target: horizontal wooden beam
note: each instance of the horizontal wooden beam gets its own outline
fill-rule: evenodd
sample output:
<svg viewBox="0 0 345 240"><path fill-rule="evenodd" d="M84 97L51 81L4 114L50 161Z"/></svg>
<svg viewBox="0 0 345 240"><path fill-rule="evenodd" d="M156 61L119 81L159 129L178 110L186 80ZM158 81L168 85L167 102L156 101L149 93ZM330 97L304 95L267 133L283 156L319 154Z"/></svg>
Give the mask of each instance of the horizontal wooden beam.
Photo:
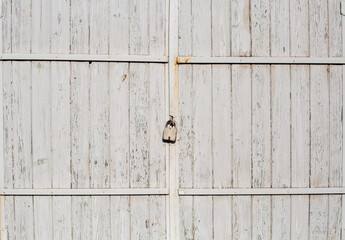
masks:
<svg viewBox="0 0 345 240"><path fill-rule="evenodd" d="M331 58L299 57L178 57L175 63L182 64L293 64L316 65L329 65L327 64L336 65L345 65L345 58L341 57L335 58Z"/></svg>
<svg viewBox="0 0 345 240"><path fill-rule="evenodd" d="M345 188L245 188L243 189L179 189L179 195L182 196L226 196L247 195L334 195L345 194Z"/></svg>
<svg viewBox="0 0 345 240"><path fill-rule="evenodd" d="M134 195L169 195L169 189L165 188L142 188L138 189L0 189L0 196L101 196Z"/></svg>
<svg viewBox="0 0 345 240"><path fill-rule="evenodd" d="M0 54L0 61L64 61L87 62L128 62L151 63L168 63L168 56L156 56L134 55L121 56L115 55L100 55L78 54Z"/></svg>

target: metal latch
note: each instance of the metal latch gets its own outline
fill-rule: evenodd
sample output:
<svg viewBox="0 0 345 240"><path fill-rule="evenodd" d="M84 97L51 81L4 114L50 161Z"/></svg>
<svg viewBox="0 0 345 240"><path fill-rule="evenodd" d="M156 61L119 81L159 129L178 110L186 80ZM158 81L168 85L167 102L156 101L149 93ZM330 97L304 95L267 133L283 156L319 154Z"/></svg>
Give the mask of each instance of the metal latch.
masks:
<svg viewBox="0 0 345 240"><path fill-rule="evenodd" d="M341 0L340 3L340 14L343 16L345 16L345 1L343 0Z"/></svg>
<svg viewBox="0 0 345 240"><path fill-rule="evenodd" d="M177 128L176 123L173 119L173 117L174 116L170 115L170 119L167 122L163 131L163 136L162 138L163 142L168 143L174 143L176 142L177 134Z"/></svg>

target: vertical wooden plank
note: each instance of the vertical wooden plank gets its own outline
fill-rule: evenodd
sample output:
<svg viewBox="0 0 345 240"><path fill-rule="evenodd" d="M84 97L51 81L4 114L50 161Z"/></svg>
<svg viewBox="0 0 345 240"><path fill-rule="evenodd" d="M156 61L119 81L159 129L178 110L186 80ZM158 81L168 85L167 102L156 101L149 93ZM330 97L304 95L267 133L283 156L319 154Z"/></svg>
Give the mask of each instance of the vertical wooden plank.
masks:
<svg viewBox="0 0 345 240"><path fill-rule="evenodd" d="M12 92L11 88L12 76L12 62L1 62L1 81L2 103L1 107L2 111L1 120L3 121L2 130L3 135L1 139L3 140L1 147L2 147L2 166L0 166L2 170L1 181L1 187L8 188L13 188L13 174L12 170L13 166L12 161L12 148L11 150L13 132L11 112L11 98ZM7 197L1 197L1 239L7 240L13 238L15 233L14 226L14 199L11 195ZM1 12L2 16L1 21L1 45L0 45L2 54L11 52L12 43L11 28L11 0L7 0L5 1L1 1Z"/></svg>
<svg viewBox="0 0 345 240"><path fill-rule="evenodd" d="M279 0L270 0L271 12L271 56L289 56L290 52L290 42L289 37L290 33L289 24L289 1Z"/></svg>
<svg viewBox="0 0 345 240"><path fill-rule="evenodd" d="M233 65L232 70L232 107L233 111L232 115L233 129L233 160L232 164L233 186L235 188L251 187L251 99L248 95L251 91L251 66L247 65ZM251 235L251 197L245 196L237 196L233 198L232 206L233 212L232 219L233 239L250 239Z"/></svg>
<svg viewBox="0 0 345 240"><path fill-rule="evenodd" d="M89 63L71 63L71 160L72 182L72 188L90 188L89 156L90 126L90 108L89 104L90 98L89 94L90 82L90 67ZM71 3L71 53L89 53L89 45L90 41L89 36L90 8L89 1L77 1L73 0ZM73 239L92 239L91 206L91 197L87 196L82 196L78 197L72 197L72 235Z"/></svg>
<svg viewBox="0 0 345 240"><path fill-rule="evenodd" d="M212 135L212 104L211 95L212 93L211 66L195 65L193 67L193 80L194 100L193 105L195 137L194 138L194 188L204 188L212 186L212 161L209 160L212 159L211 141Z"/></svg>
<svg viewBox="0 0 345 240"><path fill-rule="evenodd" d="M232 98L233 150L232 168L233 188L244 187L251 187L251 180L252 176L251 171L251 96L247 94L251 92L251 66L247 65L232 65ZM231 56L251 56L250 26L250 0L231 0ZM232 198L232 239L250 239L252 234L251 229L252 222L251 215L251 197L247 196L241 196Z"/></svg>
<svg viewBox="0 0 345 240"><path fill-rule="evenodd" d="M309 174L310 152L310 97L309 66L291 66L291 187L309 187ZM309 212L309 196L291 196L291 238L296 239L304 239L308 238Z"/></svg>
<svg viewBox="0 0 345 240"><path fill-rule="evenodd" d="M129 188L129 81L128 64L124 63L110 63L110 125L110 168L111 172L110 177L110 183L112 188ZM120 196L118 197L111 197L111 222L112 238L121 239L129 239L130 235L129 196Z"/></svg>
<svg viewBox="0 0 345 240"><path fill-rule="evenodd" d="M308 239L309 233L309 196L292 196L291 199L291 239Z"/></svg>
<svg viewBox="0 0 345 240"><path fill-rule="evenodd" d="M53 188L71 188L71 168L70 164L71 160L70 155L71 151L70 126L71 117L70 110L70 63L62 62L51 62L51 69L52 83L51 88L52 89L51 96L51 112L53 121L52 122L52 137L51 135L52 145L52 184ZM66 196L64 197L53 197L53 237L59 239L71 239L71 197Z"/></svg>
<svg viewBox="0 0 345 240"><path fill-rule="evenodd" d="M31 5L30 1L26 1L14 0L12 3L12 53L30 53L31 47L31 28L27 26L31 26Z"/></svg>
<svg viewBox="0 0 345 240"><path fill-rule="evenodd" d="M130 239L130 213L129 196L114 196L112 197L111 198L111 235L113 239L121 239L125 240Z"/></svg>
<svg viewBox="0 0 345 240"><path fill-rule="evenodd" d="M89 63L71 63L71 160L72 182L72 188L90 188L89 156L89 146L90 132L89 128L90 124L89 92L90 82L90 78ZM79 197L72 197L72 236L76 239L91 239L91 197L85 196L81 196Z"/></svg>
<svg viewBox="0 0 345 240"><path fill-rule="evenodd" d="M192 13L191 15L192 9L192 0L178 0L178 7L179 5L178 12L178 52L179 56L191 56L192 54ZM180 68L182 67L181 65Z"/></svg>
<svg viewBox="0 0 345 240"><path fill-rule="evenodd" d="M1 38L2 44L2 53L11 53L12 51L12 0L3 0L2 3L2 22L1 20L2 26L2 40Z"/></svg>
<svg viewBox="0 0 345 240"><path fill-rule="evenodd" d="M28 62L13 62L11 67L12 73L12 80L10 77L11 85L11 91L7 93L12 95L12 105L9 106L12 113L11 115L13 123L13 132L8 132L15 134L12 136L13 140L12 146L13 152L13 183L15 188L32 188L32 172L31 149L31 74L27 74L31 72L31 64Z"/></svg>
<svg viewBox="0 0 345 240"><path fill-rule="evenodd" d="M70 11L70 7L71 5L70 0L57 0L51 2L51 53L70 53ZM38 14L37 12L33 14Z"/></svg>
<svg viewBox="0 0 345 240"><path fill-rule="evenodd" d="M149 0L130 0L129 5L130 3L130 54L134 54L141 55L149 54L149 30L148 26L149 18Z"/></svg>
<svg viewBox="0 0 345 240"><path fill-rule="evenodd" d="M13 86L13 77L12 62L2 62L3 68L2 76L3 80L3 112L4 116L3 118L4 124L3 122L4 128L4 164L3 166L4 170L4 188L13 188L13 162L12 158L13 152L12 147L14 143L14 128L13 124L14 124L13 120L12 99L14 94L12 84Z"/></svg>
<svg viewBox="0 0 345 240"><path fill-rule="evenodd" d="M15 233L14 239L24 239L22 240L30 239L34 239L33 220L33 205L32 201L33 197L29 196L21 196L19 197L15 197L14 200L15 211L11 213L16 215L15 216L15 222L13 223L15 227L16 235Z"/></svg>
<svg viewBox="0 0 345 240"><path fill-rule="evenodd" d="M52 121L52 170L52 188L71 188L71 160L70 155L71 151L70 124L71 120L70 107L70 85L71 67L70 63L64 62L51 62L51 90L51 116L54 121ZM51 53L70 53L70 0L59 0L51 2ZM64 197L53 197L53 233L54 239L72 239L71 214L71 197L66 196Z"/></svg>
<svg viewBox="0 0 345 240"><path fill-rule="evenodd" d="M164 196L150 196L149 200L150 216L149 214L150 219L149 223L150 231L150 239L161 240L167 239L166 222L166 201Z"/></svg>
<svg viewBox="0 0 345 240"><path fill-rule="evenodd" d="M165 55L166 41L165 37L167 35L165 31L166 29L166 21L165 23L166 15L166 5L167 1L163 0L150 0L149 3L149 18L148 25L149 23L148 29L149 27L149 54L152 55L158 55L160 56Z"/></svg>
<svg viewBox="0 0 345 240"><path fill-rule="evenodd" d="M212 151L211 147L212 129L212 101L211 96L212 92L211 73L211 66L193 65L193 79L194 101L193 106L195 135L194 140L194 169L193 167L194 188L205 188L212 187ZM194 196L194 211L193 215L194 229L194 238L199 239L212 239L212 223L209 222L212 218L212 197L202 197Z"/></svg>
<svg viewBox="0 0 345 240"><path fill-rule="evenodd" d="M309 66L291 66L291 187L309 187L310 142L310 97ZM309 18L309 0L290 0L290 42L291 46L290 53L291 56L309 56L309 33ZM309 235L309 196L291 196L291 239L307 239Z"/></svg>
<svg viewBox="0 0 345 240"><path fill-rule="evenodd" d="M51 188L51 102L50 95L51 91L50 74L50 63L46 62L32 62L32 145L33 167L33 188ZM34 1L32 4L32 12L42 14L32 14L32 53L50 53L50 1ZM34 234L36 239L52 239L52 201L51 197L34 197Z"/></svg>
<svg viewBox="0 0 345 240"><path fill-rule="evenodd" d="M290 66L283 66L275 65L271 67L271 78L272 130L272 187L290 187L290 118ZM271 0L271 56L289 56L290 52L289 6L289 2L283 0L275 1ZM290 239L290 196L272 196L272 239Z"/></svg>
<svg viewBox="0 0 345 240"><path fill-rule="evenodd" d="M71 197L69 196L54 196L53 199L53 209L52 213L53 219L53 238L56 239L72 239L72 232L71 211Z"/></svg>
<svg viewBox="0 0 345 240"><path fill-rule="evenodd" d="M192 66L184 65L179 66L179 120L178 118L179 125L178 141L177 142L178 146L179 168L179 184L181 188L189 188L193 187L193 166L192 164L194 156L193 149L194 137L193 96L192 98L193 91L193 87ZM193 222L192 218L193 202L193 197L180 197L180 239L193 239Z"/></svg>
<svg viewBox="0 0 345 240"><path fill-rule="evenodd" d="M211 52L211 0L192 0L192 56L210 56Z"/></svg>
<svg viewBox="0 0 345 240"><path fill-rule="evenodd" d="M90 119L89 93L90 83L90 76L89 63L71 63L71 135L71 153L72 183L72 188L90 188L89 157L89 149L90 129L89 131Z"/></svg>
<svg viewBox="0 0 345 240"><path fill-rule="evenodd" d="M252 185L254 188L267 187L271 187L271 142L270 119L270 70L269 66L263 65L252 66L252 140L251 138L252 144ZM256 196L252 198L253 207L252 214L253 226L252 239L265 239L270 238L271 229L271 198L267 196Z"/></svg>
<svg viewBox="0 0 345 240"><path fill-rule="evenodd" d="M32 53L50 53L50 49L51 37L50 33L51 31L51 21L50 19L51 15L50 9L51 11L51 1L39 0L41 1L32 1L31 5L32 9L32 46Z"/></svg>
<svg viewBox="0 0 345 240"><path fill-rule="evenodd" d="M252 187L256 188L261 187L271 187L271 137L270 112L271 108L270 103L270 67L263 65L252 66L252 140ZM256 1L251 1L251 12L252 56L269 56L270 52L269 44L270 36L270 4L268 0ZM271 198L268 196L252 196L252 239L267 239L271 238Z"/></svg>
<svg viewBox="0 0 345 240"><path fill-rule="evenodd" d="M231 56L251 56L251 49L250 16L250 0L231 0Z"/></svg>
<svg viewBox="0 0 345 240"><path fill-rule="evenodd" d="M33 62L32 65L32 135L33 172L33 188L50 188L51 186L52 161L51 148L51 97L50 64L47 62ZM35 239L48 239L52 238L52 217L51 213L52 201L52 197L43 197L34 197L34 211L35 233Z"/></svg>
<svg viewBox="0 0 345 240"><path fill-rule="evenodd" d="M212 134L212 89L211 66L193 65L193 108L192 110L194 119L193 121L194 127L193 158L193 188L212 187L212 150L211 146ZM192 55L197 56L210 56L212 52L211 47L211 0L192 0ZM194 230L193 234L195 239L211 239L213 224L209 222L212 218L212 197L202 197L194 196L193 220Z"/></svg>
<svg viewBox="0 0 345 240"><path fill-rule="evenodd" d="M109 134L109 63L92 63L90 73L91 78L90 85L90 149L91 187L96 188L108 188L110 185L109 172L109 163L110 159L109 150L110 145ZM101 1L90 0L90 53L97 54L109 54L109 1ZM91 197L92 213L92 239L111 239L110 222L110 197Z"/></svg>
<svg viewBox="0 0 345 240"><path fill-rule="evenodd" d="M327 57L329 50L328 46L329 38L328 15L328 1L318 0L313 1L309 1L310 26L310 57Z"/></svg>
<svg viewBox="0 0 345 240"><path fill-rule="evenodd" d="M148 138L147 134L148 128L148 118L147 114L149 107L148 99L149 79L149 68L148 64L130 64L130 83L130 131L130 187L149 187L149 165ZM144 1L132 0L129 2L130 20L130 54L149 54L149 1L145 0ZM131 239L144 238L148 238L149 234L149 197L142 197L141 199L135 198L131 198L131 213L137 213L131 217ZM144 211L136 211L140 209L144 209Z"/></svg>
<svg viewBox="0 0 345 240"><path fill-rule="evenodd" d="M311 66L311 133L312 137L311 142L311 186L318 187L328 186L329 162L329 116L321 113L329 112L329 80L327 74L328 69L327 66ZM310 229L312 237L325 237L327 233L327 224L325 220L328 214L327 209L324 209L322 204L326 203L327 196L315 196L311 198ZM320 221L319 216L326 217L323 221Z"/></svg>
<svg viewBox="0 0 345 240"><path fill-rule="evenodd" d="M328 187L329 165L329 114L323 114L325 113L329 113L329 91L328 66L311 66L311 137L311 170L310 175L311 187ZM318 238L326 238L327 234L327 228L328 210L327 205L328 196L311 196L310 203L310 237L313 239Z"/></svg>
<svg viewBox="0 0 345 240"><path fill-rule="evenodd" d="M343 153L342 124L343 84L343 70L341 66L330 66L329 73L330 95L329 104L330 104L329 111L329 130L330 142L329 149L330 153L329 160L329 187L342 186L343 177L342 175L343 169L342 157ZM334 0L329 0L328 6L329 28L329 57L339 57L343 56L342 41L342 18L340 14L340 3ZM341 196L329 196L328 223L328 239L341 239L342 217L342 213L340 209L345 206L342 206Z"/></svg>
<svg viewBox="0 0 345 240"><path fill-rule="evenodd" d="M110 198L107 196L93 196L91 197L92 203L92 239L111 239L110 210Z"/></svg>
<svg viewBox="0 0 345 240"><path fill-rule="evenodd" d="M290 0L290 42L291 46L290 53L291 56L309 56L309 13L308 0Z"/></svg>
<svg viewBox="0 0 345 240"><path fill-rule="evenodd" d="M149 187L149 157L148 146L149 142L148 135L148 115L147 115L149 108L148 96L149 88L149 64L135 64L130 65L130 94L130 141L130 187L136 188ZM135 197L131 197L131 212L132 216L131 221L131 234L133 239L140 237L144 239L149 236L149 197L144 196L139 198Z"/></svg>
<svg viewBox="0 0 345 240"><path fill-rule="evenodd" d="M32 188L32 170L31 147L31 74L27 74L31 72L31 63L27 62L13 62L12 68L13 74L12 87L13 85L12 106L12 118L14 130L12 133L14 134L12 147L13 151L12 156L13 164L13 186L16 188ZM33 224L32 197L22 196L16 196L14 200L15 211L13 212L15 221L16 238L21 239L33 239Z"/></svg>
<svg viewBox="0 0 345 240"><path fill-rule="evenodd" d="M110 186L109 167L110 158L109 151L110 144L109 135L109 63L92 63L90 73L91 78L90 85L90 147L91 187L98 188L107 188ZM90 53L99 54L109 54L109 1L101 1L90 0ZM103 197L91 197L92 213L92 239L111 239L110 222L110 197Z"/></svg>
<svg viewBox="0 0 345 240"><path fill-rule="evenodd" d="M3 158L4 180L4 188L13 188L13 164L12 157L13 153L12 148L14 140L13 137L14 137L13 114L11 105L13 96L12 81L12 62L2 62L3 70L2 74L3 84L3 116L4 146ZM3 213L2 211L4 222L2 228L3 233L1 237L4 236L5 240L10 239L15 236L15 231L14 226L15 222L14 215L14 197L9 196L7 197L3 197Z"/></svg>
<svg viewBox="0 0 345 240"><path fill-rule="evenodd" d="M231 115L231 85L230 66L214 65L212 68L212 94L211 92L212 100L212 130L213 132L212 141L213 176L213 187L218 188L227 188L231 187L231 144L232 146L231 131L232 122Z"/></svg>
<svg viewBox="0 0 345 240"><path fill-rule="evenodd" d="M311 86L311 152L310 187L328 187L329 167L329 114L324 114L329 112L329 89L328 66L310 66ZM317 1L309 1L310 21L310 57L327 57L329 53L329 49L328 44L329 40L328 13L328 6L327 1ZM327 238L328 228L328 205L328 196L310 196L310 239Z"/></svg>
<svg viewBox="0 0 345 240"><path fill-rule="evenodd" d="M231 149L232 141L231 136L232 132L231 131L232 122L231 115L231 83L230 66L214 65L212 68L212 108L213 106L212 121L212 148L213 170L213 188L227 188L231 187L231 158L232 160ZM232 220L231 211L231 197L213 197L213 225L214 239L227 239L231 237L231 224Z"/></svg>
<svg viewBox="0 0 345 240"><path fill-rule="evenodd" d="M115 0L109 2L110 6L109 23L110 27L109 34L109 53L113 55L125 55L129 54L129 21L130 17L129 12L129 1Z"/></svg>
<svg viewBox="0 0 345 240"><path fill-rule="evenodd" d="M112 188L129 188L129 178L129 110L129 64L123 63L110 63L110 111L109 115L110 123L110 184ZM109 34L109 50L110 54L120 54L125 55L129 54L129 18L129 1L110 1L110 8L109 23L111 27ZM128 196L120 196L118 197L111 197L111 236L115 239L130 239L130 205Z"/></svg>
<svg viewBox="0 0 345 240"><path fill-rule="evenodd" d="M128 137L129 129L129 89L128 64L124 63L111 63L110 67L110 134L111 174L111 186L116 187L129 187L129 169L128 171L129 163L129 135Z"/></svg>
<svg viewBox="0 0 345 240"><path fill-rule="evenodd" d="M231 208L232 204L231 197L227 196L216 196L218 197L213 197L213 205L214 203L213 210L213 239L231 239L232 235L232 226L231 228L232 220L232 213Z"/></svg>
<svg viewBox="0 0 345 240"><path fill-rule="evenodd" d="M149 232L150 225L149 227L150 222L149 217L149 197L145 196L135 196L131 197L130 196L131 203L130 201L131 207L131 239L147 239L151 238L149 237L150 231Z"/></svg>
<svg viewBox="0 0 345 240"><path fill-rule="evenodd" d="M271 67L271 76L272 84L271 88L272 120L272 187L290 187L290 109L290 66L281 66L277 65ZM290 239L290 196L272 196L272 239Z"/></svg>
<svg viewBox="0 0 345 240"><path fill-rule="evenodd" d="M91 186L93 188L108 188L110 184L109 181L109 164L110 160L109 151L109 94L108 63L93 63L91 65L90 100L90 148ZM92 201L92 223L93 229L92 234L93 238L106 239L110 239L110 197L91 197Z"/></svg>
<svg viewBox="0 0 345 240"><path fill-rule="evenodd" d="M90 240L88 239L93 239L92 233L93 227L91 220L92 216L91 201L91 197L87 196L77 196L72 197L72 231L72 239L85 240L83 239Z"/></svg>
<svg viewBox="0 0 345 240"><path fill-rule="evenodd" d="M312 195L310 198L310 239L327 239L328 227L328 221L326 221L328 218L328 196L323 195L321 196Z"/></svg>
<svg viewBox="0 0 345 240"><path fill-rule="evenodd" d="M89 45L90 41L89 36L89 20L90 22L89 16L90 8L89 1L79 0L72 0L71 3L71 37L70 41L71 45L71 53L89 53Z"/></svg>
<svg viewBox="0 0 345 240"><path fill-rule="evenodd" d="M230 0L212 0L211 5L212 3L212 11L211 15L212 15L211 29L212 39L211 38L212 44L212 56L230 56L230 22L231 24L230 17L231 13L230 6Z"/></svg>
<svg viewBox="0 0 345 240"><path fill-rule="evenodd" d="M12 69L13 73L12 87L13 85L12 107L12 117L14 134L13 139L13 182L13 187L18 188L32 188L32 172L31 143L31 73L31 63L27 62L13 62ZM31 6L30 2L12 1L12 52L23 53L30 53L31 47L31 32L27 25L31 23ZM15 221L11 223L15 231L14 239L34 239L33 210L33 197L27 196L21 196L19 197L13 197L13 208L12 214Z"/></svg>
<svg viewBox="0 0 345 240"><path fill-rule="evenodd" d="M62 62L51 62L51 74L52 78L51 85L51 112L53 121L52 123L52 165L53 173L52 182L53 188L69 188L71 185L70 162L70 90L70 64Z"/></svg>
<svg viewBox="0 0 345 240"><path fill-rule="evenodd" d="M252 56L266 56L266 57L270 55L270 4L269 0L252 0L250 5L251 13L250 20L251 18L251 38L252 52Z"/></svg>
<svg viewBox="0 0 345 240"><path fill-rule="evenodd" d="M158 64L149 64L150 75L149 92L149 112L148 126L149 136L149 149L148 147L149 155L149 185L151 188L164 187L166 186L166 174L165 170L166 163L165 146L162 140L162 123L164 123L165 98L164 71L165 70L164 65ZM166 239L165 196L149 196L150 214L150 239Z"/></svg>
<svg viewBox="0 0 345 240"><path fill-rule="evenodd" d="M147 134L148 128L148 118L147 114L149 107L148 99L149 79L149 68L148 64L140 64L134 63L130 65L130 79L129 77L130 85L130 155L130 186L135 188L138 187L148 187L149 183L149 177L148 166L149 162L148 143L149 139Z"/></svg>
<svg viewBox="0 0 345 240"><path fill-rule="evenodd" d="M164 68L164 65L158 64L149 64L149 70L150 74L149 79L148 93L149 97L149 107L148 112L149 116L148 120L149 142L148 141L149 147L148 149L149 153L149 186L154 188L159 187L166 187L165 180L166 180L165 173L166 160L165 151L165 145L162 141L162 124L165 120L164 116L165 100Z"/></svg>
<svg viewBox="0 0 345 240"><path fill-rule="evenodd" d="M109 54L109 28L110 30L109 21L109 1L107 0L106 1L90 0L90 10L89 8L90 14L90 53L97 54Z"/></svg>
<svg viewBox="0 0 345 240"><path fill-rule="evenodd" d="M53 239L52 228L53 228L52 223L52 201L51 197L43 196L36 196L38 197L34 197L34 235L35 239Z"/></svg>

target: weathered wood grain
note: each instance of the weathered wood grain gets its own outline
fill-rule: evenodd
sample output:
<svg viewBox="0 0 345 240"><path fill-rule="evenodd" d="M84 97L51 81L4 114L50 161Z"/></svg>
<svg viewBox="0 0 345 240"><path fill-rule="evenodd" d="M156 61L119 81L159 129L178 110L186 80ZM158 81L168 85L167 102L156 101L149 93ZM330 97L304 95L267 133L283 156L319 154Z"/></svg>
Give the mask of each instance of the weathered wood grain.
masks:
<svg viewBox="0 0 345 240"><path fill-rule="evenodd" d="M309 56L309 17L309 0L290 0L290 45L291 43L290 54L292 56Z"/></svg>
<svg viewBox="0 0 345 240"><path fill-rule="evenodd" d="M90 18L90 36L90 53L101 54L109 54L109 28L110 30L109 21L109 1L107 0L106 1L90 0L89 14Z"/></svg>
<svg viewBox="0 0 345 240"><path fill-rule="evenodd" d="M232 140L231 138L232 134L232 120L231 105L232 101L231 96L231 73L230 66L220 65L214 65L212 68L212 96L212 148L213 170L213 188L227 188L231 187L231 174L232 150L231 152Z"/></svg>
<svg viewBox="0 0 345 240"><path fill-rule="evenodd" d="M149 15L149 0L130 0L129 3L130 25L130 54L135 54L140 55L149 54Z"/></svg>
<svg viewBox="0 0 345 240"><path fill-rule="evenodd" d="M232 105L233 113L232 111L233 134L233 160L232 165L233 187L238 188L251 187L251 105L251 96L247 94L251 92L251 66L247 65L232 65ZM232 204L232 219L233 239L249 239L251 236L251 197L246 196L240 197L233 197Z"/></svg>
<svg viewBox="0 0 345 240"><path fill-rule="evenodd" d="M177 143L178 145L179 169L179 186L182 188L189 188L193 187L193 158L194 154L193 149L194 138L193 95L193 85L192 66L179 66L179 117L178 121L179 123L179 135ZM179 235L181 239L193 239L193 197L180 197L180 230Z"/></svg>
<svg viewBox="0 0 345 240"><path fill-rule="evenodd" d="M211 9L212 9L211 29L212 39L211 37L212 45L212 56L230 56L230 51L231 53L230 46L231 43L230 38L230 27L231 23L230 19L231 15L230 4L230 0L212 0L211 5L212 5Z"/></svg>
<svg viewBox="0 0 345 240"><path fill-rule="evenodd" d="M231 0L231 56L251 56L251 46L250 41L251 43L250 22L250 0Z"/></svg>
<svg viewBox="0 0 345 240"><path fill-rule="evenodd" d="M71 53L89 53L89 42L90 44L89 33L90 29L89 26L90 22L89 9L90 8L89 1L77 0L73 0L71 3L71 31L70 35L71 41L70 39L71 47Z"/></svg>

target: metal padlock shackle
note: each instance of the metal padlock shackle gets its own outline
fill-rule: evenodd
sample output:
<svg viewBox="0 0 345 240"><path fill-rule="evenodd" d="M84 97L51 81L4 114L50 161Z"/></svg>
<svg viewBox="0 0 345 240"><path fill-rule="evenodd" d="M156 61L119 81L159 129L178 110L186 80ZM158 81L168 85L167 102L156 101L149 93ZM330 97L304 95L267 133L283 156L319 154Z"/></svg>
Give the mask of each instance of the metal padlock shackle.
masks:
<svg viewBox="0 0 345 240"><path fill-rule="evenodd" d="M167 122L165 126L166 128L169 124L170 125L174 127L176 127L176 123L173 119L173 116L171 115L169 115L170 118Z"/></svg>

